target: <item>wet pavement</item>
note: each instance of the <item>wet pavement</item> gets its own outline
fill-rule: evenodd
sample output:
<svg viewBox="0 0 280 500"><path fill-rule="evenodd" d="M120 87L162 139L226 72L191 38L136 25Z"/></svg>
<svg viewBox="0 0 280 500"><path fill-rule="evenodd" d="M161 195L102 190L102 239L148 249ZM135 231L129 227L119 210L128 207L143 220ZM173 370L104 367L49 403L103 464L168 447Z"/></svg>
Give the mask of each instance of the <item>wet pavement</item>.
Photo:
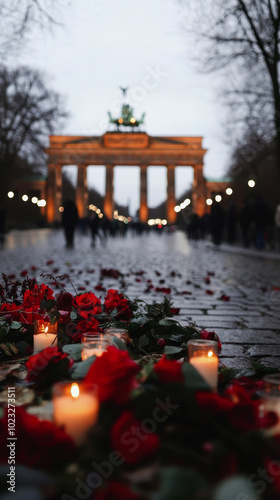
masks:
<svg viewBox="0 0 280 500"><path fill-rule="evenodd" d="M39 276L43 274L57 276L68 274L77 292L91 290L101 297L106 293L94 288L102 286L106 290L113 288L123 292L131 299L140 298L148 302L161 301L165 296L171 299L175 307L180 309L179 314L174 317L183 324L194 322L200 327L218 333L223 344L221 360L226 366L237 368L249 368L253 359L266 365L280 368L280 252L260 252L231 247L223 244L220 250L214 249L210 243L202 241L196 243L188 241L183 233L167 234L149 234L141 237L129 235L125 238L109 238L106 242L98 240L95 249L91 245L90 236L75 233L75 249L66 249L62 230L43 230L12 231L7 236L4 248L0 249L0 272L21 280L24 276L35 277L40 282L51 283L53 279ZM102 268L121 271L122 276L118 278L100 278ZM61 279L67 290L73 291L72 285L65 279Z"/></svg>

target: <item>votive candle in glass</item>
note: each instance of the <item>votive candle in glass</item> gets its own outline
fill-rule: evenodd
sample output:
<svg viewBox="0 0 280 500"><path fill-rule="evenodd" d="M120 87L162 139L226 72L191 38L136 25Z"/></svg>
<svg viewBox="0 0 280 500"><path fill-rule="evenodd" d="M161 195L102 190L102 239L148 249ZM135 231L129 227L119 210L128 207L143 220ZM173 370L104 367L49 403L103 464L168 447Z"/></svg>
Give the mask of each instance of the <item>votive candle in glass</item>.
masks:
<svg viewBox="0 0 280 500"><path fill-rule="evenodd" d="M52 398L53 406L53 413L54 421L57 426L62 426L67 434L71 436L77 445L82 445L85 441L89 430L96 422L98 417L99 405L96 386L80 382L70 382L69 381L56 383L53 388Z"/></svg>
<svg viewBox="0 0 280 500"><path fill-rule="evenodd" d="M86 333L82 335L81 340L81 357L83 361L94 355L97 357L101 357L106 350L110 344L110 340L108 336L101 334Z"/></svg>
<svg viewBox="0 0 280 500"><path fill-rule="evenodd" d="M218 351L218 345L216 341L213 341L201 339L195 339L188 342L188 352L189 362L200 374L213 390L217 389L218 377L218 366L219 362L217 353Z"/></svg>
<svg viewBox="0 0 280 500"><path fill-rule="evenodd" d="M33 353L37 353L47 347L57 346L57 323L53 324L47 321L39 319L40 320L35 320L34 325L33 348Z"/></svg>
<svg viewBox="0 0 280 500"><path fill-rule="evenodd" d="M124 342L126 342L128 335L128 330L126 329L111 327L110 327L105 330L105 334L111 336L111 337L115 337L120 339Z"/></svg>
<svg viewBox="0 0 280 500"><path fill-rule="evenodd" d="M261 417L268 413L272 412L276 414L279 420L272 427L267 427L264 431L266 435L272 436L280 434L280 374L272 374L264 377L263 379L264 385L263 389L259 392L262 402L260 407Z"/></svg>

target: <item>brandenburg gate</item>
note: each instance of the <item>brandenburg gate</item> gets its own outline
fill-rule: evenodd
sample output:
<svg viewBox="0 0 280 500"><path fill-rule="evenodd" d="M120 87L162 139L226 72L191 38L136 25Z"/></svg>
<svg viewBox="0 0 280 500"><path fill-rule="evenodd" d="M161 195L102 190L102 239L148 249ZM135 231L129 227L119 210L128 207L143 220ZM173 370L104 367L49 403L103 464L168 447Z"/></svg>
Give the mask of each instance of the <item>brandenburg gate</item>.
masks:
<svg viewBox="0 0 280 500"><path fill-rule="evenodd" d="M193 211L202 216L205 210L206 188L203 172L203 159L206 151L202 146L202 137L153 137L143 132L107 132L101 136L90 137L82 136L50 136L50 146L45 150L48 155L47 208L47 217L49 224L59 219L60 214L59 209L63 202L62 197L62 167L68 165L78 165L78 178L76 192L76 201L80 217L86 217L88 209L87 166L102 165L106 166L106 187L103 211L108 218L112 220L114 207L114 166L140 166L140 208L139 215L141 222L145 223L148 219L147 190L147 166L167 166L167 191L166 214L168 223L172 224L176 222L175 204L175 166L191 166L194 170L193 195L192 201Z"/></svg>

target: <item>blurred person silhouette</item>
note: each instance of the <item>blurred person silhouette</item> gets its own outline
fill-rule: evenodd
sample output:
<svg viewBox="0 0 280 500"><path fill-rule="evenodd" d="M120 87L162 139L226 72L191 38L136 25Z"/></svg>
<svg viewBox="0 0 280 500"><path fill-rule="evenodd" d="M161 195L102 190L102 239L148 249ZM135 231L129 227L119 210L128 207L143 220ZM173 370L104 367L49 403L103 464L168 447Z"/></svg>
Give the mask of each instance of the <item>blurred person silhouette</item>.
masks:
<svg viewBox="0 0 280 500"><path fill-rule="evenodd" d="M251 236L250 232L252 220L252 210L250 205L247 200L243 200L242 203L241 209L239 213L239 222L242 234L242 238L244 247L249 247L250 245L251 240Z"/></svg>
<svg viewBox="0 0 280 500"><path fill-rule="evenodd" d="M74 244L74 233L77 226L79 220L77 206L73 200L66 200L64 204L63 203L64 209L62 213L62 224L64 231L66 242L66 248L73 248Z"/></svg>
<svg viewBox="0 0 280 500"><path fill-rule="evenodd" d="M276 208L274 219L275 226L276 230L276 244L278 249L280 249L280 203Z"/></svg>
<svg viewBox="0 0 280 500"><path fill-rule="evenodd" d="M255 227L255 245L257 249L261 250L265 248L265 235L267 227L269 214L268 213L268 207L261 196L259 195L256 200L252 208L253 220Z"/></svg>
<svg viewBox="0 0 280 500"><path fill-rule="evenodd" d="M224 210L218 202L214 201L211 207L210 223L211 231L212 238L215 245L218 246L221 244L223 235L224 226L225 218L225 214Z"/></svg>
<svg viewBox="0 0 280 500"><path fill-rule="evenodd" d="M95 247L96 239L96 237L98 234L99 229L101 220L96 213L97 212L92 211L91 212L88 219L88 224L90 229L92 240L91 246L94 247Z"/></svg>
<svg viewBox="0 0 280 500"><path fill-rule="evenodd" d="M234 202L230 202L229 208L226 216L227 232L228 241L231 245L235 243L236 235L237 215L237 211Z"/></svg>
<svg viewBox="0 0 280 500"><path fill-rule="evenodd" d="M6 213L5 209L1 204L0 207L0 249L3 245L5 240L5 229L6 217Z"/></svg>

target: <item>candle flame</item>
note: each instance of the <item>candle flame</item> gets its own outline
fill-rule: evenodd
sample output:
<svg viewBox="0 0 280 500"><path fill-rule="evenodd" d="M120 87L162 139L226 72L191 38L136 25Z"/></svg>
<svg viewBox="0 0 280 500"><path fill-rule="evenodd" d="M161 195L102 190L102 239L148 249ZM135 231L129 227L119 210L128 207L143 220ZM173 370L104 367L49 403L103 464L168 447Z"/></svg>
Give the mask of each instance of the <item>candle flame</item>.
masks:
<svg viewBox="0 0 280 500"><path fill-rule="evenodd" d="M71 386L71 394L73 398L77 398L79 395L79 387L77 383L73 383Z"/></svg>
<svg viewBox="0 0 280 500"><path fill-rule="evenodd" d="M45 328L45 334L47 334L48 330L48 326L46 327Z"/></svg>
<svg viewBox="0 0 280 500"><path fill-rule="evenodd" d="M209 351L207 355L209 356L207 357L212 357L213 355L213 351Z"/></svg>

